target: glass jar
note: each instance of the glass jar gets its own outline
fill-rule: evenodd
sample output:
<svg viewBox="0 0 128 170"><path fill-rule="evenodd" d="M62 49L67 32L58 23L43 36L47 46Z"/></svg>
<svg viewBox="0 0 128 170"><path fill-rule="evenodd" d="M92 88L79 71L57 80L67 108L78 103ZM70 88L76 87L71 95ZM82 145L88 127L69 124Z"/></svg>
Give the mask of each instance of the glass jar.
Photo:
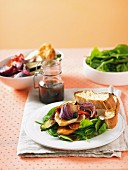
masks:
<svg viewBox="0 0 128 170"><path fill-rule="evenodd" d="M39 81L39 87L38 85L39 91L39 98L42 103L47 104L54 102L56 102L64 100L64 83L62 79L61 78L61 72L62 74L61 67L61 62L57 60L51 60L47 59L49 60L45 60L42 62L42 66L41 69L40 74L42 74L42 79L43 80Z"/></svg>

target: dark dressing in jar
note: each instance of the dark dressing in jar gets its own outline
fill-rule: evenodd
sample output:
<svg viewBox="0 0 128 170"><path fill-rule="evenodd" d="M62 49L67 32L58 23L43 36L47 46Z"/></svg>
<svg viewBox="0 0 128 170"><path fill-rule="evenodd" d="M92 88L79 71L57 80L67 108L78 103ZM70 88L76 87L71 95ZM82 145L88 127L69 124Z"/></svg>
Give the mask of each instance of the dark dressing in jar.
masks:
<svg viewBox="0 0 128 170"><path fill-rule="evenodd" d="M39 83L39 98L42 103L47 104L54 102L56 102L64 100L64 83L61 78L61 65L60 61L54 60L45 60L42 65L42 79Z"/></svg>
<svg viewBox="0 0 128 170"><path fill-rule="evenodd" d="M64 99L64 84L61 82L57 82L53 80L49 81L44 83L42 80L39 84L39 97L40 101L46 104L54 102L61 101Z"/></svg>

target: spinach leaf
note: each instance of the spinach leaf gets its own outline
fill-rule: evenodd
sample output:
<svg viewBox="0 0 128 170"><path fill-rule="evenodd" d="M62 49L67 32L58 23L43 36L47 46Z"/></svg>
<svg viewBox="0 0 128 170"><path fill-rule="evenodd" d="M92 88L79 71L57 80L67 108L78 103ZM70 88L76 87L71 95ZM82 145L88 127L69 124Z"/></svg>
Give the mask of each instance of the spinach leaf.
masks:
<svg viewBox="0 0 128 170"><path fill-rule="evenodd" d="M58 137L57 131L58 125L57 123L54 125L49 129L47 131L51 136Z"/></svg>
<svg viewBox="0 0 128 170"><path fill-rule="evenodd" d="M59 135L59 139L68 141L72 142L73 140L69 137L65 135Z"/></svg>
<svg viewBox="0 0 128 170"><path fill-rule="evenodd" d="M96 124L97 120L98 122L98 117L94 118L90 120L93 124Z"/></svg>
<svg viewBox="0 0 128 170"><path fill-rule="evenodd" d="M80 124L80 128L84 128L89 126L94 124L90 121L91 120L85 119L81 121Z"/></svg>
<svg viewBox="0 0 128 170"><path fill-rule="evenodd" d="M95 136L96 132L96 131L95 127L90 127L92 128L89 128L85 130L85 134L87 138L88 139L93 138Z"/></svg>
<svg viewBox="0 0 128 170"><path fill-rule="evenodd" d="M105 132L107 128L106 125L106 123L103 123L101 127L99 128L98 133L101 134Z"/></svg>
<svg viewBox="0 0 128 170"><path fill-rule="evenodd" d="M95 125L96 132L98 132L99 129L102 122L102 120L98 119L98 120Z"/></svg>
<svg viewBox="0 0 128 170"><path fill-rule="evenodd" d="M46 122L51 116L55 111L56 107L55 107L51 109L50 109L48 113L43 117L43 122Z"/></svg>
<svg viewBox="0 0 128 170"><path fill-rule="evenodd" d="M36 121L34 122L41 125L42 125L42 122Z"/></svg>
<svg viewBox="0 0 128 170"><path fill-rule="evenodd" d="M94 48L91 53L86 59L86 63L93 68L103 72L123 72L128 71L128 45L124 44L120 44L118 45L113 49L108 50L104 50L100 51L98 48Z"/></svg>
<svg viewBox="0 0 128 170"><path fill-rule="evenodd" d="M86 140L87 138L85 133L85 129L81 128L77 130L74 132L75 137L76 135L77 140Z"/></svg>
<svg viewBox="0 0 128 170"><path fill-rule="evenodd" d="M91 59L92 59L96 57L99 58L97 57L101 56L101 53L99 49L98 48L94 48L91 53L91 57L90 55Z"/></svg>
<svg viewBox="0 0 128 170"><path fill-rule="evenodd" d="M119 44L119 46L118 44L114 50L118 52L120 54L127 54L128 52L128 45L124 44Z"/></svg>

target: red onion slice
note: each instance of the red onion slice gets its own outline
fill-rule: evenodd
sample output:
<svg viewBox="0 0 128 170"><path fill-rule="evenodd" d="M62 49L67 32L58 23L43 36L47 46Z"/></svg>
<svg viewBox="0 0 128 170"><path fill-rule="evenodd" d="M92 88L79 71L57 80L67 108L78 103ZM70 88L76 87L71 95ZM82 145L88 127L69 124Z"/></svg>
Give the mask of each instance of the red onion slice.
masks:
<svg viewBox="0 0 128 170"><path fill-rule="evenodd" d="M72 103L66 103L66 105L65 103L61 109L60 114L60 118L63 119L69 120L74 118L74 113L75 115L75 119L76 117L78 114L77 115L78 110L77 105L75 105Z"/></svg>
<svg viewBox="0 0 128 170"><path fill-rule="evenodd" d="M79 108L79 110L81 110L89 113L89 117L91 118L95 117L96 113L96 109L95 105L91 102L86 102L82 104L81 104Z"/></svg>

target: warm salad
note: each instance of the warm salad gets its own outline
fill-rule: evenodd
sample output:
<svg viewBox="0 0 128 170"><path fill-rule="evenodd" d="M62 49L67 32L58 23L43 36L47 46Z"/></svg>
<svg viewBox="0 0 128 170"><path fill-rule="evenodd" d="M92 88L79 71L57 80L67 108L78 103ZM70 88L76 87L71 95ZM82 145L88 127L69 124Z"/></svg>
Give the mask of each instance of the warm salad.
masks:
<svg viewBox="0 0 128 170"><path fill-rule="evenodd" d="M97 115L97 113L95 105L91 102L86 102L82 104L78 104L75 102L69 101L64 103L59 106L53 108L42 118L42 122L34 121L39 124L40 124L40 127L41 131L45 131L49 133L52 136L57 137L62 140L70 141L74 141L85 140L92 138L103 133L107 130L107 126L105 122L102 118L102 117Z"/></svg>

